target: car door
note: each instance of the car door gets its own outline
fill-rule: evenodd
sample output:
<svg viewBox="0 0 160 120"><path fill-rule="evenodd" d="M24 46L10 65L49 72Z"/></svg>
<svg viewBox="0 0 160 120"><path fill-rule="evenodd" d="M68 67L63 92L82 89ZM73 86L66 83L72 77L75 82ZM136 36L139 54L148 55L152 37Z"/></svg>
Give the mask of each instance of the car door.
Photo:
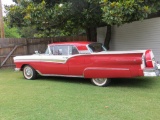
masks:
<svg viewBox="0 0 160 120"><path fill-rule="evenodd" d="M42 59L43 59L42 61L41 68L42 66L41 70L42 74L55 75L68 75L69 73L68 68L68 64L65 62L68 60L69 56L69 46L67 45L55 45L50 47L51 54L48 54L44 55Z"/></svg>
<svg viewBox="0 0 160 120"><path fill-rule="evenodd" d="M86 66L85 61L85 59L86 55L78 55L79 53L78 49L74 46L71 46L70 49L71 52L69 53L73 56L71 57L70 58L67 63L69 67L69 75L74 76L78 76L76 77L80 76L83 76L83 72Z"/></svg>

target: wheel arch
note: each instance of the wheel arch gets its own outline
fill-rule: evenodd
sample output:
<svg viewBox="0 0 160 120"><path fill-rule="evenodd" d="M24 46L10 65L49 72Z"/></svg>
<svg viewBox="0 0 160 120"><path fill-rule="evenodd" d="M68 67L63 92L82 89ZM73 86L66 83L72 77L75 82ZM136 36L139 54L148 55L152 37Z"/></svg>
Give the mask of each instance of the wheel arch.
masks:
<svg viewBox="0 0 160 120"><path fill-rule="evenodd" d="M37 78L37 72L33 67L28 64L23 65L23 68L22 69L24 78L29 80L33 80Z"/></svg>
<svg viewBox="0 0 160 120"><path fill-rule="evenodd" d="M34 70L35 68L29 64L24 64L22 65L20 70L23 71L24 67L28 65L29 66L31 66Z"/></svg>

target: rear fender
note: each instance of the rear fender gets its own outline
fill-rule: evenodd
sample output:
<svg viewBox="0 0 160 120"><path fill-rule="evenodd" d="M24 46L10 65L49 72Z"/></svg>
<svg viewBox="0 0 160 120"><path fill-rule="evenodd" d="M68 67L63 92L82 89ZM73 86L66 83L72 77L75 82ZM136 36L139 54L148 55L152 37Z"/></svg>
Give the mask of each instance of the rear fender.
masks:
<svg viewBox="0 0 160 120"><path fill-rule="evenodd" d="M87 78L113 78L128 77L132 77L132 75L130 69L126 68L109 68L95 67L88 67L90 68L86 68L84 71L84 77Z"/></svg>

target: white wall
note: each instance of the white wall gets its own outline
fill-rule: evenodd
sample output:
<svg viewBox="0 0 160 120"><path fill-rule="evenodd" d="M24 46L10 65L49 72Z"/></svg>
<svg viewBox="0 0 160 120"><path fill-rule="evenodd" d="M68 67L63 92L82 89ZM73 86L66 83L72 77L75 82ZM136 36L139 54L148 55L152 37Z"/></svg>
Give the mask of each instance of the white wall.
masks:
<svg viewBox="0 0 160 120"><path fill-rule="evenodd" d="M99 27L101 28L97 28L97 41L101 43L104 43L105 36L107 31L107 27Z"/></svg>
<svg viewBox="0 0 160 120"><path fill-rule="evenodd" d="M112 27L112 36L110 44L110 50L116 51L117 50L137 50L152 49L157 61L160 61L160 17L156 18L148 19L147 20L141 21L137 21L129 24L125 24L119 27L116 26ZM102 27L97 29L97 37L98 41L103 42L105 38L106 27Z"/></svg>

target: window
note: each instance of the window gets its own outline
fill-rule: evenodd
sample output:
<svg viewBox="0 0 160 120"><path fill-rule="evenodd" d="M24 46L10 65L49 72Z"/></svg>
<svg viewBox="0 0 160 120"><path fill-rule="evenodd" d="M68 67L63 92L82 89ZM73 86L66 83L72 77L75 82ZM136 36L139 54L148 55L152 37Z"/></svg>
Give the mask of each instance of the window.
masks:
<svg viewBox="0 0 160 120"><path fill-rule="evenodd" d="M93 52L97 52L106 51L105 47L100 43L92 43L88 45L90 51Z"/></svg>
<svg viewBox="0 0 160 120"><path fill-rule="evenodd" d="M80 54L79 53L76 47L74 46L72 46L72 55L76 54Z"/></svg>
<svg viewBox="0 0 160 120"><path fill-rule="evenodd" d="M79 54L79 53L76 47L71 45L53 45L55 46L50 46L51 53L54 55L70 55Z"/></svg>
<svg viewBox="0 0 160 120"><path fill-rule="evenodd" d="M69 54L68 47L69 46L63 45L58 45L53 47L52 47L51 51L53 55L68 55Z"/></svg>

